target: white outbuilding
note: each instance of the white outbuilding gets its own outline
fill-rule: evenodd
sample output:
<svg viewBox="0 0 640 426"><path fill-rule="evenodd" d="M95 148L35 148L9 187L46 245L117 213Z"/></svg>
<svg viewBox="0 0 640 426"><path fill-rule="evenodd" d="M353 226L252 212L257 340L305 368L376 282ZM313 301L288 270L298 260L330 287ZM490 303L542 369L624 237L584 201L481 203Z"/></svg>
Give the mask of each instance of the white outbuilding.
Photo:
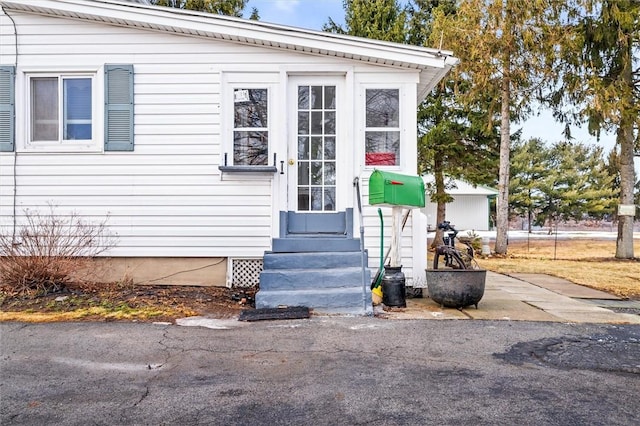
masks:
<svg viewBox="0 0 640 426"><path fill-rule="evenodd" d="M492 200L496 198L498 194L497 190L492 188L480 185L473 185L463 180L451 179L447 179L446 191L454 200L446 205L446 219L459 230L466 230L485 231L492 230L494 226L491 210ZM427 225L429 230L434 230L437 226L436 219L436 211L437 207L436 203L430 201L430 195L428 192L426 198L427 202L425 208L421 209L427 218ZM422 176L428 189L434 182L433 176Z"/></svg>

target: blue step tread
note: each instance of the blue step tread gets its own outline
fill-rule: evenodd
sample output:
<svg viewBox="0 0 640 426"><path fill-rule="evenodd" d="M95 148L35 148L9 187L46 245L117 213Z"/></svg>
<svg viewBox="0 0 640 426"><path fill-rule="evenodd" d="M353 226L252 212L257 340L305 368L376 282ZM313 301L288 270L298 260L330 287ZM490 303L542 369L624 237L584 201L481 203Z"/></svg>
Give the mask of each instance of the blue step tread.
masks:
<svg viewBox="0 0 640 426"><path fill-rule="evenodd" d="M301 289L362 287L363 279L362 270L359 266L350 268L332 269L297 269L289 270L285 269L269 270L264 270L260 274L260 289ZM371 283L371 270L365 269L364 283Z"/></svg>
<svg viewBox="0 0 640 426"><path fill-rule="evenodd" d="M360 239L344 238L320 237L308 238L310 237L302 237L298 238L294 237L292 238L277 238L272 240L272 252L289 253L314 252L351 252L360 250Z"/></svg>
<svg viewBox="0 0 640 426"><path fill-rule="evenodd" d="M361 267L363 259L361 251L353 252L315 252L293 253L282 253L266 252L263 259L263 269L267 270L280 269L307 269L357 267ZM365 250L364 259L364 264L367 265L368 261L367 253Z"/></svg>
<svg viewBox="0 0 640 426"><path fill-rule="evenodd" d="M371 293L368 289L354 288L326 289L286 290L268 291L260 290L256 295L256 308L276 308L280 306L306 306L312 308L315 312L326 313L335 313L359 315L367 315L372 313Z"/></svg>

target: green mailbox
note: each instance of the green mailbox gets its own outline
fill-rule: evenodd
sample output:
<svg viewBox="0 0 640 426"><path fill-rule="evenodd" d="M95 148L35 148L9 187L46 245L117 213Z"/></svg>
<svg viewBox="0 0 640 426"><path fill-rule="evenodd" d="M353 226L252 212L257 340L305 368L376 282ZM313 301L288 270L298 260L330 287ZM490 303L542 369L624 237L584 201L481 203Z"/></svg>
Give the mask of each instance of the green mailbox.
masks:
<svg viewBox="0 0 640 426"><path fill-rule="evenodd" d="M369 205L382 204L394 206L402 206L425 207L425 188L423 179L419 176L411 176L375 170L369 178Z"/></svg>

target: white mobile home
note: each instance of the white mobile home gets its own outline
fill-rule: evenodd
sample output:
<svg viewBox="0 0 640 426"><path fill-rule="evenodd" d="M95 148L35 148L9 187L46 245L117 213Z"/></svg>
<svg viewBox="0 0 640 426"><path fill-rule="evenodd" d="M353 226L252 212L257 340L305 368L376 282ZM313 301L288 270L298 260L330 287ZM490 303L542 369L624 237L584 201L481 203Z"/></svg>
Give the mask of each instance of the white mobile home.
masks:
<svg viewBox="0 0 640 426"><path fill-rule="evenodd" d="M108 219L109 229L118 235L118 245L108 252L111 278L132 277L135 282L210 285L240 284L257 280L261 269L313 268L313 262L299 253L317 253L316 258L359 251L360 218L355 183L360 183L364 209L365 242L371 267L377 267L379 224L375 208L367 205L367 180L374 168L409 174L416 174L416 106L457 61L449 52L300 29L240 19L114 0L0 0L0 228L18 227L25 209L40 209L52 203L61 215L72 211L89 221ZM403 233L403 266L409 282L423 280L426 257L426 221L417 208ZM273 288L274 299L262 298L264 305L275 304L299 284L299 275L312 276L312 271L301 271ZM317 286L331 287L330 278L315 278ZM268 260L264 254L286 253L292 256ZM332 267L330 262L314 266L324 270Z"/></svg>

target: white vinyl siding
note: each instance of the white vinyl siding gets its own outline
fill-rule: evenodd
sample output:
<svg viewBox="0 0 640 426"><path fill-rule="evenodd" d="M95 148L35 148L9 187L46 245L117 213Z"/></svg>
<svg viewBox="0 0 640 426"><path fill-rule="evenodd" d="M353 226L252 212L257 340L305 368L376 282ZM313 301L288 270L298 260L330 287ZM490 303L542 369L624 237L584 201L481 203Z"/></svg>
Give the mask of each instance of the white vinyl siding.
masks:
<svg viewBox="0 0 640 426"><path fill-rule="evenodd" d="M20 61L18 69L91 66L97 69L105 64L135 63L135 150L131 152L49 154L23 153L16 158L16 207L19 216L26 209L43 209L51 201L60 213L75 211L88 220L101 221L108 214L108 224L118 235L118 246L107 254L115 256L188 256L261 257L271 246L273 226L272 176L223 179L217 167L221 164L221 71L227 67L251 73L269 70L277 76L281 65L297 58L291 54L258 48L97 24L88 24L56 18L13 13L20 24ZM13 186L13 155L0 155L0 226L12 224ZM10 21L0 14L0 44L13 45L13 29ZM0 63L13 62L13 56L4 57L5 49L0 52ZM20 138L24 142L23 122Z"/></svg>

